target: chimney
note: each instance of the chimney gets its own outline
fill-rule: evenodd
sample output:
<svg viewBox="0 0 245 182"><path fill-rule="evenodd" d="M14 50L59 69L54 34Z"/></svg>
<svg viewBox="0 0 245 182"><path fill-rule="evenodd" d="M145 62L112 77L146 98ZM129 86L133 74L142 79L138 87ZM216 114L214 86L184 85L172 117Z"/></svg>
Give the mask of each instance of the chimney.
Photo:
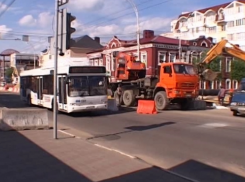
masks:
<svg viewBox="0 0 245 182"><path fill-rule="evenodd" d="M100 44L100 37L94 37L94 40L98 43Z"/></svg>
<svg viewBox="0 0 245 182"><path fill-rule="evenodd" d="M143 33L143 38L153 38L154 36L154 31L152 30L144 30Z"/></svg>
<svg viewBox="0 0 245 182"><path fill-rule="evenodd" d="M213 42L214 41L212 37L209 37L207 38L212 44Z"/></svg>

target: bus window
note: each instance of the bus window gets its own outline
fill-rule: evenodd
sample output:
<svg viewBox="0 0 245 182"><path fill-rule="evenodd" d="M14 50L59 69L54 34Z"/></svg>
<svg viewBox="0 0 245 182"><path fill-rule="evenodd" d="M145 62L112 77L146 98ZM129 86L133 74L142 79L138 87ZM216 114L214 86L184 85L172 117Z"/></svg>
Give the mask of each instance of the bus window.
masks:
<svg viewBox="0 0 245 182"><path fill-rule="evenodd" d="M69 80L69 88L68 95L72 97L84 96L88 96L89 94L89 89L88 80L86 76L76 77L75 75L74 77L70 77Z"/></svg>
<svg viewBox="0 0 245 182"><path fill-rule="evenodd" d="M91 96L100 95L105 95L107 94L106 77L102 76L89 76L88 79L89 77L90 89L90 94Z"/></svg>
<svg viewBox="0 0 245 182"><path fill-rule="evenodd" d="M43 94L51 94L52 96L53 92L53 75L46 75L44 76L43 77Z"/></svg>

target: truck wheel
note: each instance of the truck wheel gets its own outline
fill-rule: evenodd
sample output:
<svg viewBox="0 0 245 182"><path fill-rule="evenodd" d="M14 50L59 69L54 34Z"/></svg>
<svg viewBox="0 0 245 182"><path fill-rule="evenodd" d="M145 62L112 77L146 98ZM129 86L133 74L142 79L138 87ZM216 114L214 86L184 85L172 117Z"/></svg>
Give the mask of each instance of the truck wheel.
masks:
<svg viewBox="0 0 245 182"><path fill-rule="evenodd" d="M162 110L166 109L166 108L168 105L168 100L166 94L166 92L164 91L161 91L157 92L154 98L155 103L156 107L158 110Z"/></svg>
<svg viewBox="0 0 245 182"><path fill-rule="evenodd" d="M129 107L130 106L134 106L135 102L135 98L136 100L134 93L133 95L133 90L125 90L123 93L123 101L125 105L125 106Z"/></svg>
<svg viewBox="0 0 245 182"><path fill-rule="evenodd" d="M233 116L238 116L238 112L237 111L233 111Z"/></svg>

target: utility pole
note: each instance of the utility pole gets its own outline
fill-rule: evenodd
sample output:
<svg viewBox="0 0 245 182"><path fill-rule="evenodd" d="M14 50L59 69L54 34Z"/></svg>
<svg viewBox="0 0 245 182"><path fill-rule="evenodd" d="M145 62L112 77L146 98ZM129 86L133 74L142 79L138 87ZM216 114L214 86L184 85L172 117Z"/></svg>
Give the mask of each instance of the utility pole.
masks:
<svg viewBox="0 0 245 182"><path fill-rule="evenodd" d="M71 15L72 14L66 12L66 9L61 9L60 11L60 7L68 3L70 1L68 0L55 0L55 20L56 18L55 25L56 28L54 38L55 38L54 53L54 68L53 77L54 75L53 81L54 85L53 86L53 92L54 96L53 103L53 138L55 139L59 138L57 136L57 110L58 112L57 91L58 88L57 83L58 61L58 55L63 56L64 56L64 51L70 48L70 36L74 31L75 33L75 29L70 26L71 21L75 20L75 17Z"/></svg>
<svg viewBox="0 0 245 182"><path fill-rule="evenodd" d="M55 32L55 42L54 61L54 76L53 81L54 85L53 92L54 96L53 103L53 135L54 139L56 139L58 138L57 133L57 72L58 54L58 32L59 10L59 0L56 0L55 5L55 15L56 19L55 24L56 29Z"/></svg>
<svg viewBox="0 0 245 182"><path fill-rule="evenodd" d="M137 52L138 60L142 59L140 57L140 30L139 21L139 17L138 10L136 4L132 1L134 0L127 0L131 5L132 6L136 16L136 20L137 32Z"/></svg>

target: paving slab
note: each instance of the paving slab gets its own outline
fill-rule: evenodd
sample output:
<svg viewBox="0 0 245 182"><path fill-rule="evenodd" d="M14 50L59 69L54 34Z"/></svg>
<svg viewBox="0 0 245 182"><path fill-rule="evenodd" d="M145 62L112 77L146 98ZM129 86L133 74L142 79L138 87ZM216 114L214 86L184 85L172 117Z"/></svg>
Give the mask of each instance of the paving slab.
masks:
<svg viewBox="0 0 245 182"><path fill-rule="evenodd" d="M78 139L62 133L59 133L59 139L56 140L52 138L52 130L27 130L25 131L20 131L0 132L0 170L1 181L8 182L17 182L28 181L37 182L41 181L46 182L52 181L59 182L75 181L84 182L101 181L105 182L120 181L149 181L153 182L157 181L182 182L188 181L177 176L138 160L94 145L84 140Z"/></svg>

